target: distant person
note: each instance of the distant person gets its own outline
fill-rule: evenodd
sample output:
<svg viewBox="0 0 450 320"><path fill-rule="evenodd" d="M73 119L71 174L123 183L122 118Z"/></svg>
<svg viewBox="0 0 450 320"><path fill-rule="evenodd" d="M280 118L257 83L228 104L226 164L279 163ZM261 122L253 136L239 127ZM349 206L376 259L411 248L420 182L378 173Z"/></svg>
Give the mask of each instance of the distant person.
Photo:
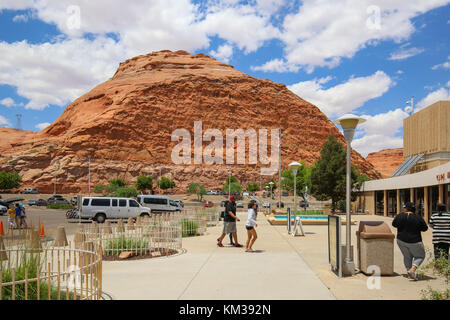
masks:
<svg viewBox="0 0 450 320"><path fill-rule="evenodd" d="M248 218L245 226L247 230L248 240L247 238L246 247L246 252L253 252L253 251L252 247L257 238L257 234L255 229L257 226L256 220L257 214L257 206L256 202L251 201L248 205Z"/></svg>
<svg viewBox="0 0 450 320"><path fill-rule="evenodd" d="M19 206L21 210L21 214L20 219L21 227L27 228L26 217L26 213L25 206L21 203L20 202Z"/></svg>
<svg viewBox="0 0 450 320"><path fill-rule="evenodd" d="M230 241L229 244L233 246L234 244L233 239L233 235L230 231L229 236ZM225 206L226 208L226 206L228 202L229 201L225 201L224 207ZM220 238L221 237L217 238L217 242L220 242ZM225 211L226 213L225 208L223 213L226 214ZM224 225L225 223L225 218L223 223Z"/></svg>
<svg viewBox="0 0 450 320"><path fill-rule="evenodd" d="M432 240L434 248L434 255L436 260L443 257L447 260L449 256L450 234L450 213L446 209L446 204L438 203L437 208L438 212L433 214L430 219L430 226L433 230L432 236Z"/></svg>
<svg viewBox="0 0 450 320"><path fill-rule="evenodd" d="M15 220L15 209L11 207L12 208L9 208L8 212L9 216L8 219L9 227L10 229L14 229L16 227Z"/></svg>
<svg viewBox="0 0 450 320"><path fill-rule="evenodd" d="M407 270L409 277L417 281L418 279L416 273L417 268L421 265L425 257L425 252L422 240L421 232L427 231L428 227L421 215L415 213L415 205L411 202L406 202L403 207L404 211L395 217L392 223L393 227L397 228L397 243L403 255L404 260L404 264Z"/></svg>
<svg viewBox="0 0 450 320"><path fill-rule="evenodd" d="M230 200L227 204L225 208L225 210L224 225L222 234L219 238L217 244L219 247L223 247L222 241L226 234L231 233L233 234L234 242L234 246L237 247L243 247L242 245L238 243L237 236L236 220L239 221L241 220L236 216L236 207L235 198L234 196L230 196Z"/></svg>
<svg viewBox="0 0 450 320"><path fill-rule="evenodd" d="M21 224L21 217L20 219L22 212L22 211L18 203L16 203L15 208L15 217L16 227L19 228L20 228Z"/></svg>

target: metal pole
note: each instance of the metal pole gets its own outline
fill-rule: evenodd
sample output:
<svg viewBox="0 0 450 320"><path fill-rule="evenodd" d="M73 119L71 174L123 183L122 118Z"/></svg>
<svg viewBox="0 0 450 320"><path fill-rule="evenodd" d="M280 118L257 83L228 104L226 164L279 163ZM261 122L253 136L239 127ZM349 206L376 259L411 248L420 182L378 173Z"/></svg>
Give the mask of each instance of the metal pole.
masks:
<svg viewBox="0 0 450 320"><path fill-rule="evenodd" d="M54 193L53 193L55 196L56 192L56 175L57 167L55 163L54 179Z"/></svg>
<svg viewBox="0 0 450 320"><path fill-rule="evenodd" d="M346 273L353 275L355 270L354 264L351 257L351 217L350 213L351 207L351 167L350 163L351 159L351 139L348 139L347 144L347 148L346 171L346 254L345 263Z"/></svg>
<svg viewBox="0 0 450 320"><path fill-rule="evenodd" d="M281 173L282 175L281 168L281 127L279 130L279 165L279 208L281 208L281 198L282 194L281 177Z"/></svg>
<svg viewBox="0 0 450 320"><path fill-rule="evenodd" d="M90 161L91 157L92 156L88 155L88 193L90 197L91 189L91 183L90 168Z"/></svg>
<svg viewBox="0 0 450 320"><path fill-rule="evenodd" d="M228 182L229 188L229 201L231 198L231 168L229 168L229 178Z"/></svg>
<svg viewBox="0 0 450 320"><path fill-rule="evenodd" d="M161 168L160 166L160 171L158 183L159 194L161 194L160 182L161 178Z"/></svg>
<svg viewBox="0 0 450 320"><path fill-rule="evenodd" d="M294 173L294 223L296 222L297 216L297 207L296 196L297 198L296 189L296 181L297 169L293 169ZM294 231L295 233L295 230Z"/></svg>

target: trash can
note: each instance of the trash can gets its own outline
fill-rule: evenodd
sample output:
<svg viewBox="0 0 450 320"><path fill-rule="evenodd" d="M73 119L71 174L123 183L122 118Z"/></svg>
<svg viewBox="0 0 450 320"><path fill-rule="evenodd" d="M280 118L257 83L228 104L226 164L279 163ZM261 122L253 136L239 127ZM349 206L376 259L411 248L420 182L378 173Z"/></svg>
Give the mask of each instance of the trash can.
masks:
<svg viewBox="0 0 450 320"><path fill-rule="evenodd" d="M380 271L380 275L392 275L394 272L394 240L395 236L386 222L378 221L360 221L359 229L356 233L357 237L357 250L358 254L359 268L363 273L372 275L375 268L371 266L377 266Z"/></svg>

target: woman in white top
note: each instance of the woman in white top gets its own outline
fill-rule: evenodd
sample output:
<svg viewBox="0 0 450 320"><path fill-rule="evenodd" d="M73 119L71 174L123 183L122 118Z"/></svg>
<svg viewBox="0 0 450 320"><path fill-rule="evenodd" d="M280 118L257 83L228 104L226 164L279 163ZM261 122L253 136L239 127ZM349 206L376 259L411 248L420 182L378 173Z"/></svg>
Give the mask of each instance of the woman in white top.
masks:
<svg viewBox="0 0 450 320"><path fill-rule="evenodd" d="M257 213L257 206L256 202L251 201L248 205L248 219L246 223L246 227L248 235L248 238L246 244L246 252L253 252L253 251L252 247L257 238L257 234L255 228L256 227L257 227L256 219Z"/></svg>

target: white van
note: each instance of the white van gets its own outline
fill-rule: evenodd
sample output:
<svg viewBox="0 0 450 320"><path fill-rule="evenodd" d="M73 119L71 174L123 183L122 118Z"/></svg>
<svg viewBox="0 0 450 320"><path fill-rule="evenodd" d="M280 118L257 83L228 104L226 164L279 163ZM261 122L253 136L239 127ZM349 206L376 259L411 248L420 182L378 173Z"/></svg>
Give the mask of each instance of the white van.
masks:
<svg viewBox="0 0 450 320"><path fill-rule="evenodd" d="M136 200L129 198L103 197L83 197L80 215L81 219L93 219L100 223L104 223L106 219L123 219L131 217L135 218L139 216L147 216L151 217L151 209L141 206Z"/></svg>
<svg viewBox="0 0 450 320"><path fill-rule="evenodd" d="M170 212L181 211L182 209L181 205L180 205L173 200L166 196L154 195L139 195L136 200L143 206L150 208L153 213L162 212Z"/></svg>

